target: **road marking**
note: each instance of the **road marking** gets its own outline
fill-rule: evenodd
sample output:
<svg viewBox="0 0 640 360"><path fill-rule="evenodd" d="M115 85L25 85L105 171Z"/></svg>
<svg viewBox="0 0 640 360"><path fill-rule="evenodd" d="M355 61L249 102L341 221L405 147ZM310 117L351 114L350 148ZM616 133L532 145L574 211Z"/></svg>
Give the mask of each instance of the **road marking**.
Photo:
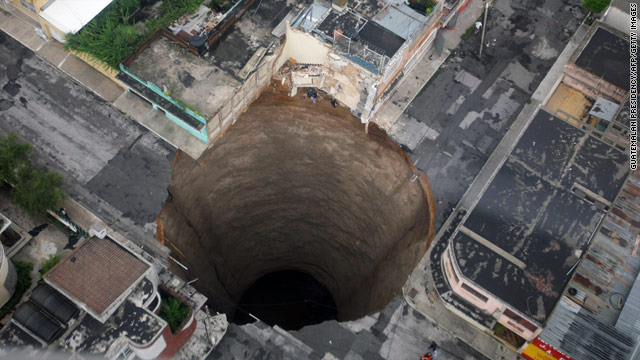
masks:
<svg viewBox="0 0 640 360"><path fill-rule="evenodd" d="M56 66L59 68L61 68L67 59L67 58L72 54L68 52L61 62Z"/></svg>

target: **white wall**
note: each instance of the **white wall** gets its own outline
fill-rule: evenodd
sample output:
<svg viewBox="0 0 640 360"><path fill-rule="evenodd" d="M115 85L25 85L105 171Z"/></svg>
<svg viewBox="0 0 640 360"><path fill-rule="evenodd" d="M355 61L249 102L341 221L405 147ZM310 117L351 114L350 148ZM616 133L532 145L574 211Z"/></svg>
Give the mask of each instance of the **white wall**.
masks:
<svg viewBox="0 0 640 360"><path fill-rule="evenodd" d="M4 250L3 245L0 244L0 307L4 305L12 296L15 289L15 283L13 289L8 289L6 283L10 271L14 272L13 276L16 277L15 271L9 262L9 260L6 256Z"/></svg>
<svg viewBox="0 0 640 360"><path fill-rule="evenodd" d="M628 34L630 30L630 17L629 13L624 12L617 8L610 6L606 12L602 20L606 24L626 34Z"/></svg>
<svg viewBox="0 0 640 360"><path fill-rule="evenodd" d="M330 48L319 40L312 36L303 32L287 27L285 44L282 54L278 60L276 69L278 69L292 57L297 63L325 65L327 61Z"/></svg>

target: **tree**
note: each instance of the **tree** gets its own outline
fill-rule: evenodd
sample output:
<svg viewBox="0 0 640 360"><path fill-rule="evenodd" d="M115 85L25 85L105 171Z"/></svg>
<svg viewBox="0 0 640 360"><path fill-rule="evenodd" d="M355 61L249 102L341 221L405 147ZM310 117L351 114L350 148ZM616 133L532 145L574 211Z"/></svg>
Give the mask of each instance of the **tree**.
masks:
<svg viewBox="0 0 640 360"><path fill-rule="evenodd" d="M583 7L591 12L595 13L599 13L603 11L609 4L611 0L583 0L582 5Z"/></svg>
<svg viewBox="0 0 640 360"><path fill-rule="evenodd" d="M10 132L5 136L0 136L0 178L12 184L17 184L22 173L27 172L31 165L28 156L31 153L32 149L30 145L25 143L21 143L15 132Z"/></svg>
<svg viewBox="0 0 640 360"><path fill-rule="evenodd" d="M189 306L180 300L174 297L167 297L162 300L162 304L161 308L160 317L167 321L170 327L172 332L175 332L181 324L182 324L189 314Z"/></svg>
<svg viewBox="0 0 640 360"><path fill-rule="evenodd" d="M42 263L40 271L39 269L40 277L40 282L42 283L44 282L43 278L46 273L59 263L61 256L59 255L51 255L44 263Z"/></svg>
<svg viewBox="0 0 640 360"><path fill-rule="evenodd" d="M62 179L60 175L49 171L44 172L34 169L22 177L21 181L15 184L11 194L14 202L21 206L28 212L33 215L41 215L45 214L47 210L59 208L64 198L64 192L62 189Z"/></svg>

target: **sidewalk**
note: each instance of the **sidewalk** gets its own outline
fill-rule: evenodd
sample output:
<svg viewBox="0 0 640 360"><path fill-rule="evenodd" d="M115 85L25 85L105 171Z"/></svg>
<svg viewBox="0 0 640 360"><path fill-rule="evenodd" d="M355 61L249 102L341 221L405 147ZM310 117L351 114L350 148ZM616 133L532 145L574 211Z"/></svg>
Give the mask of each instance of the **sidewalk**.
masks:
<svg viewBox="0 0 640 360"><path fill-rule="evenodd" d="M439 56L434 45L423 57L410 72L404 75L399 84L397 84L390 97L385 100L373 118L376 123L386 130L389 131L393 125L404 112L410 104L448 57L453 49L460 43L462 34L471 26L482 13L483 9L483 2L479 0L472 0L459 16L454 30L440 29L445 41L444 51Z"/></svg>
<svg viewBox="0 0 640 360"><path fill-rule="evenodd" d="M196 139L186 131L159 112L153 110L152 106L143 100L126 92L120 85L80 58L64 49L63 45L53 40L44 40L35 32L35 27L40 27L37 22L16 9L0 7L0 29L34 52L39 57L59 69L134 120L173 146L183 151L196 160L208 146Z"/></svg>

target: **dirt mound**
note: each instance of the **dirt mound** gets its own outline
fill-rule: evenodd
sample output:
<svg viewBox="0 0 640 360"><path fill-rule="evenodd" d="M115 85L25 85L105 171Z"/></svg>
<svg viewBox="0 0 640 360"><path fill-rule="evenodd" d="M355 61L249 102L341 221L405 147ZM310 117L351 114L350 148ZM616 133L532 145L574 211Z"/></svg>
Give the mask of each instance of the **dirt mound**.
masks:
<svg viewBox="0 0 640 360"><path fill-rule="evenodd" d="M333 108L328 100L319 100L316 105L300 96L289 98L284 89L274 85L261 95L214 146L206 151L197 162L182 155L175 162L169 197L160 216L163 235L183 253L192 276L199 278L195 285L209 297L214 307L233 315L235 305L256 280L270 273L293 270L309 274L326 287L335 300L339 320L352 320L383 308L393 296L399 293L405 280L424 253L433 236L433 204L426 176L419 175L404 152L381 130L372 124L366 134L363 125L344 108Z"/></svg>

